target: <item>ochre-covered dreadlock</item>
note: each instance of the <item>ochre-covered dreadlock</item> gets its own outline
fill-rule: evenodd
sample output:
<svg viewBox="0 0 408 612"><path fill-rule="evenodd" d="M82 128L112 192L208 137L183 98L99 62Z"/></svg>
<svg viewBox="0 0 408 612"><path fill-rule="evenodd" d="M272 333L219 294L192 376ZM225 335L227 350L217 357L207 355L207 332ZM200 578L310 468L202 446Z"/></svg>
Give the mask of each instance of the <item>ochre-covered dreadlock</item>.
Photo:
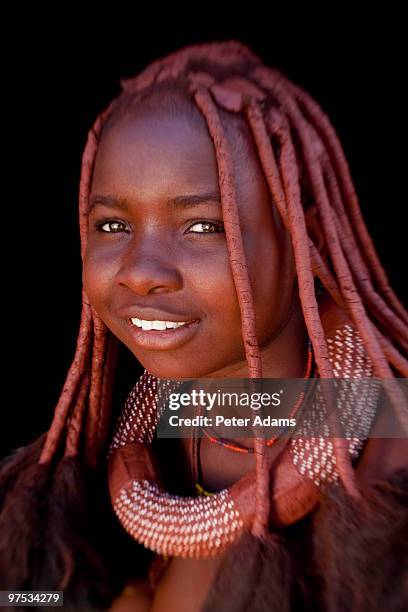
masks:
<svg viewBox="0 0 408 612"><path fill-rule="evenodd" d="M243 244L233 176L231 149L218 109L242 116L252 135L273 202L290 234L296 265L300 298L305 322L313 347L319 375L323 380L333 378L333 371L316 298L314 280L318 278L336 303L348 313L361 337L373 365L374 375L384 380L384 386L406 431L408 424L403 412L404 399L393 381L397 375L408 376L408 362L402 352L408 347L408 314L392 290L363 220L347 163L337 136L328 118L312 98L277 70L265 66L259 57L238 41L226 41L187 47L154 62L139 75L121 82L122 92L97 119L89 133L82 161L79 200L79 216L82 260L87 246L89 197L96 154L104 126L124 99L131 100L133 104L155 90L156 85L173 84L194 103L205 119L214 147L218 169L222 208L231 267L241 312L243 340L250 378L262 378L261 356L255 332L254 307ZM97 466L106 443L110 423L112 390L118 352L118 342L95 312L83 290L82 312L77 349L37 463L45 468L51 464L58 450L65 441L65 458L79 457L84 450L87 465L91 468ZM264 438L255 437L257 495L256 514L252 530L253 535L263 537L267 533L269 512L269 487ZM341 481L347 494L356 499L360 497L346 442L333 415L330 424L335 455ZM328 251L327 261L323 259L308 232L304 211L304 180L318 208L321 229ZM327 401L334 402L330 388L323 385Z"/></svg>

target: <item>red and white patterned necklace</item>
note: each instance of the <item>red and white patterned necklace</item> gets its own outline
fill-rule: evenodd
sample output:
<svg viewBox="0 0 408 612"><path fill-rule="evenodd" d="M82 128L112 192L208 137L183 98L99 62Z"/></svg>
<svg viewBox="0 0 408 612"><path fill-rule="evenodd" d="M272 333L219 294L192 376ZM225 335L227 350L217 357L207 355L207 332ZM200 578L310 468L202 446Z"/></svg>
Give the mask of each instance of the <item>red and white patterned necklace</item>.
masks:
<svg viewBox="0 0 408 612"><path fill-rule="evenodd" d="M108 469L109 489L114 510L125 530L139 542L156 553L172 556L200 558L217 554L231 544L252 522L255 510L255 472L251 471L230 487L209 496L199 495L188 497L170 494L162 486L151 446L158 422L157 398L162 384L158 387L156 378L146 370L129 394L115 431L108 453ZM320 488L327 482L337 481L338 477L331 440L321 437L312 444L310 434L316 421L321 421L325 406L318 398L313 403L303 426L304 438L298 437L289 441L274 468L271 496L276 524L283 526L295 522L314 507L320 498ZM354 386L351 391L352 396L342 398L341 413L345 434L349 441L349 452L353 458L357 456L368 434L375 412L379 388L375 385ZM342 377L364 378L372 376L372 367L359 336L351 325L345 324L327 339L335 376Z"/></svg>

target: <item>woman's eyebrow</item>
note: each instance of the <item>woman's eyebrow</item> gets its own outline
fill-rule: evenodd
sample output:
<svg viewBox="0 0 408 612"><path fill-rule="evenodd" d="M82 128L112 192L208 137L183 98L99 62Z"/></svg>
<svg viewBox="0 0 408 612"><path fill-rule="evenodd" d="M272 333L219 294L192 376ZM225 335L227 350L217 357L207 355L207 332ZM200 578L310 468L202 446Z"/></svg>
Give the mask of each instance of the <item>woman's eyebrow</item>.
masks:
<svg viewBox="0 0 408 612"><path fill-rule="evenodd" d="M189 208L205 203L213 203L221 207L221 198L220 193L217 189L216 191L200 194L186 194L180 195L167 199L167 204L170 209ZM97 205L102 205L109 208L120 209L128 211L130 207L126 199L122 198L116 198L112 196L100 195L96 195L91 198L89 205L89 214Z"/></svg>
<svg viewBox="0 0 408 612"><path fill-rule="evenodd" d="M88 212L90 212L99 205L102 205L109 208L114 208L119 209L128 210L128 205L125 199L118 199L112 196L96 195L90 199L89 205Z"/></svg>
<svg viewBox="0 0 408 612"><path fill-rule="evenodd" d="M218 191L201 194L181 195L171 198L167 199L167 205L171 208L187 208L195 206L204 203L214 203L221 207L221 197L219 191Z"/></svg>

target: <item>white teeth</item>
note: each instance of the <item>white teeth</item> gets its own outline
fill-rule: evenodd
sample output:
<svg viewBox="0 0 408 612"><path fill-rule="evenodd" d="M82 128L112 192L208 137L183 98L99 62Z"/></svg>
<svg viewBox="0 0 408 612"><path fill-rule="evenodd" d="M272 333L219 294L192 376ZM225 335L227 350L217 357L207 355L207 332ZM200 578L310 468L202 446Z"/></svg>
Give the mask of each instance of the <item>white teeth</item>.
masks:
<svg viewBox="0 0 408 612"><path fill-rule="evenodd" d="M166 322L166 328L176 328L178 326L176 322Z"/></svg>
<svg viewBox="0 0 408 612"><path fill-rule="evenodd" d="M166 328L166 323L163 321L154 320L152 324L152 329L161 330L165 330Z"/></svg>
<svg viewBox="0 0 408 612"><path fill-rule="evenodd" d="M153 321L143 320L136 318L131 318L132 324L144 330L152 330L150 329L162 330L176 328L180 326L185 325L189 321L183 322L161 321L157 320Z"/></svg>

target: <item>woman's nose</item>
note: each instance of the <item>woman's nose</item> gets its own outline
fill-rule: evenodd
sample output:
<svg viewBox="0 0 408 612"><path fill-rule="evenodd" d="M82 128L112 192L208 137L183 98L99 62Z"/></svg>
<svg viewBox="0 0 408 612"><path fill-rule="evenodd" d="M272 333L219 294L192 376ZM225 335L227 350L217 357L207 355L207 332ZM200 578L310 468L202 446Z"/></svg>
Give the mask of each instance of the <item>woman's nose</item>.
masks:
<svg viewBox="0 0 408 612"><path fill-rule="evenodd" d="M153 248L153 244L133 247L126 255L118 272L116 281L119 286L126 287L136 293L142 295L154 293L174 291L182 287L182 279L181 274L172 260L171 253L171 249L158 245L157 240Z"/></svg>

